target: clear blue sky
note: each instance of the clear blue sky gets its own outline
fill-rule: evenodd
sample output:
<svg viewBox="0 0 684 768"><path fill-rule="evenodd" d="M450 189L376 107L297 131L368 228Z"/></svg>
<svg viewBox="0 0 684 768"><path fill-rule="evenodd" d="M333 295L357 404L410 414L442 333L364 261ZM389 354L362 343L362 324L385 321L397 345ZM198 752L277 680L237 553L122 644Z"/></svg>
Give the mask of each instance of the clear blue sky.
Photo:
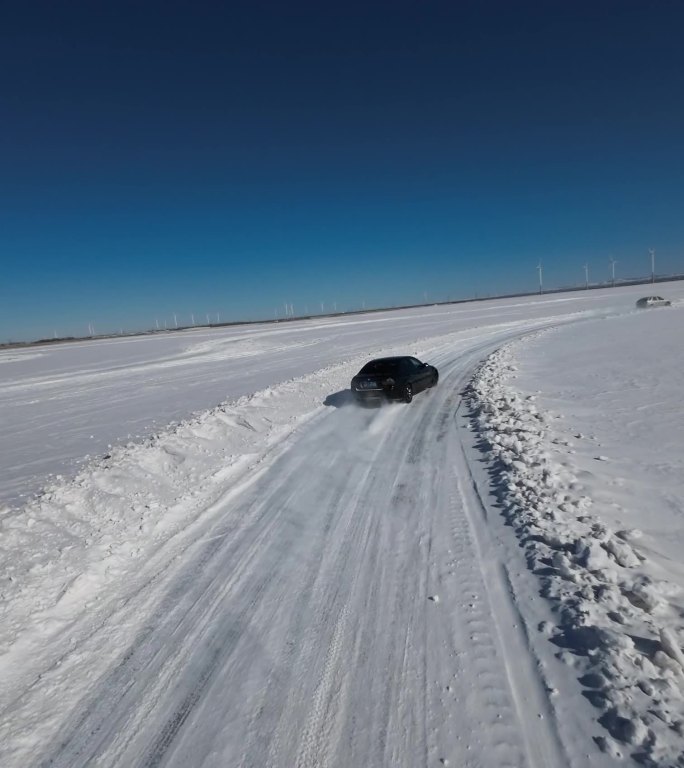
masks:
<svg viewBox="0 0 684 768"><path fill-rule="evenodd" d="M548 286L582 282L585 261L593 279L608 277L608 257L618 258L618 276L648 273L648 247L656 247L658 272L684 271L684 7L681 2L377 2L102 2L34 3L4 4L0 18L0 340L85 333L90 322L100 331L149 327L177 312L182 322L220 311L222 319L269 317L287 300L298 312L336 301L338 308L378 305L497 292L534 289L538 259L542 258Z"/></svg>

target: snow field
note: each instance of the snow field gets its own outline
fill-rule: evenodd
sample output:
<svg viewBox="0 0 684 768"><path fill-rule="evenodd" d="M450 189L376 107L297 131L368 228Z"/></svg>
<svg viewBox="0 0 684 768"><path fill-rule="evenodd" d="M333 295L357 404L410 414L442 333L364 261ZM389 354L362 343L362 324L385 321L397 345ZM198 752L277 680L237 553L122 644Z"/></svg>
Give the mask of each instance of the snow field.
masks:
<svg viewBox="0 0 684 768"><path fill-rule="evenodd" d="M69 452L84 446L74 404L82 391L86 415L104 413L92 430L95 453L105 434L127 434L131 422L114 423L128 397L136 420L148 404L161 421L181 403L261 382L265 386L131 442L117 440L73 476L57 478L29 503L0 510L0 556L5 576L0 589L0 765L104 765L350 765L605 768L632 754L648 764L671 768L681 753L681 592L681 508L677 386L643 383L657 398L625 407L658 428L647 439L648 475L657 476L662 491L644 526L643 455L630 464L621 450L641 425L623 413L611 423L592 405L568 411L566 400L597 370L593 391L609 391L619 404L630 382L624 349L610 358L615 369L601 370L598 352L568 366L574 343L591 326L578 318L627 312L595 326L616 329L638 350L651 343L634 330L658 322L662 339L677 339L666 315L632 313L633 295L616 291L596 295L405 313L396 325L391 315L261 329L255 342L247 331L209 339L210 332L105 344L112 360L82 364L89 345L76 345L69 354L80 364L74 382L66 364L58 377L44 376L45 359L28 360L35 378L18 375L4 389L6 410L16 395L30 411L32 398L64 401L64 421L54 427L73 431ZM465 419L459 395L481 357L524 332L566 323L569 329L543 333L495 353L481 369L471 393L489 449L508 518L524 544L537 600L555 609L529 643L526 597L509 578L524 558L503 556L491 509L468 478L481 455L462 444ZM348 380L369 357L410 352L439 366L441 385L413 402L372 411L348 407ZM556 651L571 683L552 690L533 646L540 640ZM56 446L37 444L39 414L21 439L47 467ZM573 734L597 740L577 747L559 719L571 708ZM601 726L574 699L577 676ZM252 360L245 381L227 364L238 358ZM549 366L548 338L561 338L559 361ZM681 381L680 363L660 372L664 381ZM165 352L150 366L148 343ZM158 368L166 379L143 391ZM551 366L564 380L552 391ZM21 482L38 476L20 467ZM291 369L316 371L288 379ZM110 394L118 410L107 413ZM320 367L329 358L347 362Z"/></svg>
<svg viewBox="0 0 684 768"><path fill-rule="evenodd" d="M72 601L83 602L82 580L90 586L88 591L97 592L104 582L115 580L133 561L143 558L178 533L209 506L217 489L246 475L272 460L270 452L279 448L287 436L316 412L331 387L345 378L354 365L348 363L219 406L138 443L112 448L108 454L92 462L73 479L59 478L22 509L6 509L0 520L2 558L8 583L3 588L1 650L6 653L26 627L33 612L54 608L56 614L69 615L67 607Z"/></svg>
<svg viewBox="0 0 684 768"><path fill-rule="evenodd" d="M102 574L77 547L62 554L83 577L98 572L101 580L84 578L77 596L60 615L60 603L29 617L4 658L7 685L0 724L3 766L49 763L54 766L117 765L389 765L410 767L442 761L493 768L539 765L539 743L547 744L545 766L565 765L549 718L521 734L522 701L537 701L535 677L523 676L523 689L512 692L499 619L494 618L489 597L492 579L485 576L464 505L475 503L452 471L460 452L454 415L460 392L476 359L519 331L509 328L473 339L460 333L432 343L429 356L443 372L439 388L419 395L409 408L399 404L376 410L345 408L344 388L358 361L274 389L241 403L238 421L232 412L230 429L249 442L275 413L300 414L275 442L255 448L246 477L207 475L205 498L183 497L175 510L186 522L171 539L165 527L155 542L153 525L141 539L153 542L125 565L116 552L106 556ZM216 437L210 429L227 412L222 407L158 438L157 443L124 449L125 456L145 451L148 471L178 452L179 429L186 445ZM120 528L134 538L138 521L133 517ZM171 504L149 514L158 519L175 512ZM112 494L99 497L103 513L111 508ZM175 474L186 471L181 461L171 466Z"/></svg>
<svg viewBox="0 0 684 768"><path fill-rule="evenodd" d="M178 422L227 400L231 401L382 347L414 344L416 340L470 329L474 335L485 329L576 313L607 313L634 308L634 289L617 289L456 305L423 307L407 310L212 329L202 328L143 336L100 339L16 350L0 350L0 505L20 506L42 489L52 475L72 477L93 457L102 456L111 447L151 437L172 422Z"/></svg>
<svg viewBox="0 0 684 768"><path fill-rule="evenodd" d="M0 558L6 578L0 596L0 654L0 665L9 662L18 650L15 640L34 624L39 624L37 643L44 644L47 625L59 629L68 619L72 603L80 611L86 596L117 580L134 563L145 559L210 507L218 490L235 485L273 461L273 454L287 447L286 439L297 427L316 415L323 405L338 406L349 402L348 382L368 358L405 352L405 347L383 347L307 376L291 380L208 410L143 440L110 447L103 457L92 459L74 478L58 476L23 507L0 507ZM470 332L460 333L418 341L414 345L444 343L455 348L467 348L474 338ZM486 330L483 338L516 332L519 323L496 325ZM383 417L374 420L368 429L383 432Z"/></svg>
<svg viewBox="0 0 684 768"><path fill-rule="evenodd" d="M219 406L138 443L112 448L104 457L92 461L74 478L59 478L21 509L6 508L0 520L0 550L5 574L0 601L0 671L4 682L0 703L0 732L5 749L0 752L3 764L23 765L36 744L48 742L63 717L58 698L76 702L94 683L97 668L114 663L119 648L131 641L145 612L136 612L117 627L116 644L93 661L87 637L96 638L123 604L179 566L190 543L248 489L261 483L278 457L291 451L299 439L296 433L309 422L348 403L348 381L367 358L406 351L402 348L383 347L365 355ZM517 334L518 324L504 324L477 335L461 332L429 340L430 349L448 349L448 358L456 349L469 350L476 339L480 344ZM376 412L364 427L369 439L386 440L402 410L401 405ZM357 421L337 420L334 447L339 450L356 440ZM42 692L38 702L30 692L35 688ZM89 674L79 669L88 658Z"/></svg>
<svg viewBox="0 0 684 768"><path fill-rule="evenodd" d="M615 515L610 477L600 477L601 467L632 457L637 465L658 452L661 433L665 444L679 446L673 460L681 465L681 435L671 417L681 413L679 381L684 367L677 339L682 314L674 309L668 316L640 315L540 332L511 343L491 355L476 374L469 397L476 429L483 438L492 469L492 480L508 520L524 549L528 565L540 578L541 594L553 604L555 621L542 623L538 628L557 648L557 657L574 670L605 731L595 733L595 742L608 754L618 757L631 755L644 764L668 767L684 764L684 618L681 568L663 572L669 547L654 537L645 548L640 528L619 525L626 519L646 525L649 520L639 502L657 499L658 477L651 476L649 487L637 484L637 509L628 514L629 502ZM628 403L631 410L650 404L653 390L633 386L634 378L653 376L652 359L660 360L658 410L669 415L667 427L652 434L643 431L635 451L633 441L626 439L624 412L621 432L611 410L620 410L620 387L627 382L640 393L640 403ZM681 538L684 490L680 475L662 493L677 510L663 536ZM570 395L585 386L599 395L610 390L613 407L605 409L585 395L568 402ZM607 325L622 345L608 357L602 339ZM613 435L610 457L597 452L607 434ZM570 418L573 405L583 415L582 433ZM658 342L643 328L655 324L659 328ZM581 442L589 442L587 457L577 456ZM587 460L595 464L593 474L585 470ZM584 429L590 429L593 441L585 441ZM550 401L563 411L558 412L543 404ZM656 344L656 356L644 354Z"/></svg>

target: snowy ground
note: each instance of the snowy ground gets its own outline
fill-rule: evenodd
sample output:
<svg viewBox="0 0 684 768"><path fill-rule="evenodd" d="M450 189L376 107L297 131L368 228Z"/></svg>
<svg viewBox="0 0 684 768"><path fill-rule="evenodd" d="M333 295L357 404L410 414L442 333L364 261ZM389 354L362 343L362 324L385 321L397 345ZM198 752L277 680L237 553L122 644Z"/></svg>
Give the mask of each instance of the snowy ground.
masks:
<svg viewBox="0 0 684 768"><path fill-rule="evenodd" d="M556 648L556 657L573 671L607 733L595 734L598 745L610 755L632 755L644 763L668 766L684 765L684 450L684 412L681 401L684 382L684 350L681 341L684 306L662 312L652 311L546 331L504 347L489 359L476 377L472 402L477 412L476 424L492 463L492 483L509 521L525 550L529 567L540 577L542 592L553 607L552 619L540 622L537 628Z"/></svg>
<svg viewBox="0 0 684 768"><path fill-rule="evenodd" d="M423 308L404 311L224 329L197 329L185 332L44 346L22 351L0 350L0 504L18 504L43 486L49 474L72 477L86 458L101 456L112 447L155 434L171 422L186 419L190 414L350 359L368 354L386 345L412 344L424 339L458 330L497 331L503 326L524 326L531 320L579 312L604 313L632 308L636 294L628 289Z"/></svg>
<svg viewBox="0 0 684 768"><path fill-rule="evenodd" d="M682 490L680 309L631 311L640 289L610 291L277 326L47 348L43 357L8 361L0 398L2 417L18 410L2 438L7 506L0 520L3 583L0 593L0 765L357 766L614 766L640 761L670 767L682 756ZM440 368L440 385L412 402L366 411L348 403L347 382L369 354L415 352ZM59 463L71 469L34 499L17 505L18 494L36 491ZM161 425L219 401L227 394L237 396L168 428ZM684 298L684 285L658 286L672 298ZM70 463L87 452L99 455L76 471ZM41 438L40 417L50 423L54 442Z"/></svg>

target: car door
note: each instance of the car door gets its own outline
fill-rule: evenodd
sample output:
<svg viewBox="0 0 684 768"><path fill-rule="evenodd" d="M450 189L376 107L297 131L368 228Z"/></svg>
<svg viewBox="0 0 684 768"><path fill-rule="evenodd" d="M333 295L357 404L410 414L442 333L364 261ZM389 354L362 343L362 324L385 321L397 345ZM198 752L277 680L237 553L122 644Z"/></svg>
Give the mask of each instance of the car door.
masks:
<svg viewBox="0 0 684 768"><path fill-rule="evenodd" d="M410 358L410 362L412 369L412 375L414 383L414 391L417 392L426 389L429 383L430 374L428 368L416 358Z"/></svg>

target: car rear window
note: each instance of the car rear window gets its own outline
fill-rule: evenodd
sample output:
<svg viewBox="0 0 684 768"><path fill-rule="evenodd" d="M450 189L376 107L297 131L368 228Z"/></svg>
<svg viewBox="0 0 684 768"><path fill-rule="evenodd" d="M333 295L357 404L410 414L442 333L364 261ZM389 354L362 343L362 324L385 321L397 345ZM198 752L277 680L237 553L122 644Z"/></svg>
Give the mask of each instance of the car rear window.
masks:
<svg viewBox="0 0 684 768"><path fill-rule="evenodd" d="M372 361L366 364L360 371L361 374L370 374L381 375L399 373L399 361L387 361L379 360L377 361Z"/></svg>

